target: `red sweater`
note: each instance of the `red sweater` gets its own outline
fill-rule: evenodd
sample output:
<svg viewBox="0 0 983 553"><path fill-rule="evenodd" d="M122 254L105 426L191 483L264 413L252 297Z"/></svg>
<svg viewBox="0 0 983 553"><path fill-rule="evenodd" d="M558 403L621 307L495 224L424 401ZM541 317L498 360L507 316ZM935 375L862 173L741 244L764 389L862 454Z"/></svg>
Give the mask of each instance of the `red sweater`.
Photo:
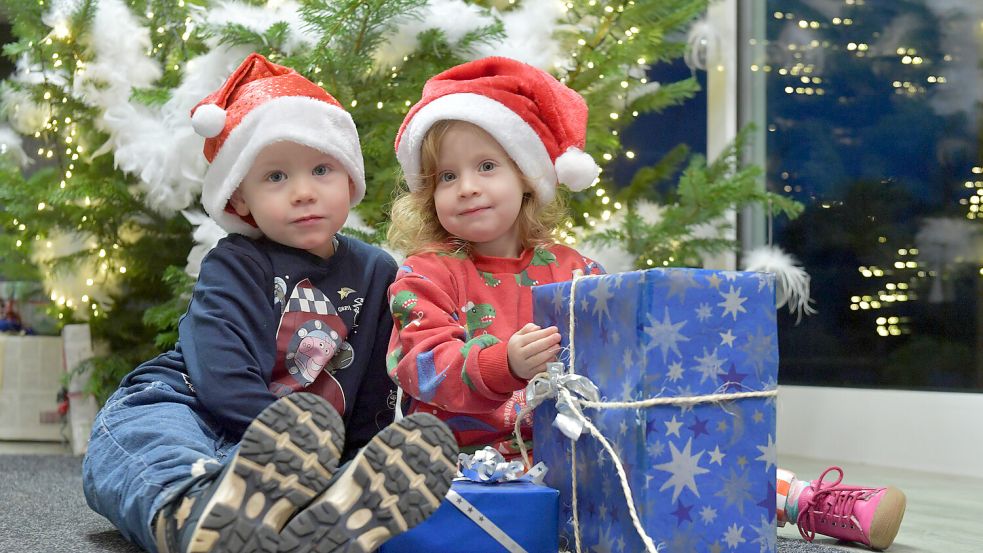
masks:
<svg viewBox="0 0 983 553"><path fill-rule="evenodd" d="M533 319L531 286L570 280L576 274L597 274L603 272L599 265L566 246L554 245L547 248L528 249L518 258L497 258L477 255L428 253L409 257L400 268L389 290L390 307L395 321L387 358L388 373L412 400L408 412L429 412L444 420L453 431L463 450L467 452L490 444L509 458L519 451L512 434L515 417L525 404L524 391L527 381L512 376L507 359L507 341L518 329ZM522 423L523 440L531 440L531 417Z"/></svg>

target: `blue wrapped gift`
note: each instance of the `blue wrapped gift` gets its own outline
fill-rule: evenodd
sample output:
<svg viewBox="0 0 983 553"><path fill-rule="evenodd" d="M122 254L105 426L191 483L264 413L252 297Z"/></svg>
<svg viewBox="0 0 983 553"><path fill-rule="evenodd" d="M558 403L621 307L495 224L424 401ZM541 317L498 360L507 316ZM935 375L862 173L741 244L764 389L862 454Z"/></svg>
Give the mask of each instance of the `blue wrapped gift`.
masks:
<svg viewBox="0 0 983 553"><path fill-rule="evenodd" d="M504 546L463 512L472 508L486 518L529 553L556 553L558 549L558 491L526 481L514 481L487 484L457 479L450 488L470 505L455 506L451 492L430 517L414 528L387 541L380 549L379 553L419 553L423 552L446 553L491 553L509 551Z"/></svg>
<svg viewBox="0 0 983 553"><path fill-rule="evenodd" d="M585 376L598 387L599 399L594 405L575 402L612 448L622 466L643 531L660 550L717 553L742 551L760 553L776 551L776 500L775 395L778 360L774 278L772 274L668 268L577 279L574 299L571 281L533 288L535 321L541 326L557 325L563 335L562 347L570 348L570 312L573 308L574 346L573 373ZM560 491L560 538L574 547L572 476L575 470L580 543L583 551L641 552L647 549L629 514L628 503L613 458L588 428L576 441L576 459L571 458L572 441L558 430L554 400L547 400L534 411L534 457L550 467L545 484ZM560 372L571 370L568 348ZM630 404L611 408L612 401ZM653 399L669 404L650 405Z"/></svg>

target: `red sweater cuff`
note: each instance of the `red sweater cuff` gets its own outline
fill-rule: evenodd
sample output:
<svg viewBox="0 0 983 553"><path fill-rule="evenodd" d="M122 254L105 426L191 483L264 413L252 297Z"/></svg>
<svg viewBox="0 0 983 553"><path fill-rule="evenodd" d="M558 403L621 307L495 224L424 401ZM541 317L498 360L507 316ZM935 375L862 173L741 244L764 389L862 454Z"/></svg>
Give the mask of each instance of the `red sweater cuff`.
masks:
<svg viewBox="0 0 983 553"><path fill-rule="evenodd" d="M478 367L482 380L488 388L494 392L502 394L509 394L526 386L527 381L515 377L509 368L507 352L507 342L500 342L478 351Z"/></svg>

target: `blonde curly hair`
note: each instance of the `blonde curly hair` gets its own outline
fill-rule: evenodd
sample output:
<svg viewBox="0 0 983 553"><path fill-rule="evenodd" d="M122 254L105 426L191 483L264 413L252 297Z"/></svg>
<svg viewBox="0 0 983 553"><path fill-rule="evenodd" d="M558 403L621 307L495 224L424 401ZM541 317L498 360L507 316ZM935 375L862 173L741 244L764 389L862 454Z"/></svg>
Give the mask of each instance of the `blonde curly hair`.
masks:
<svg viewBox="0 0 983 553"><path fill-rule="evenodd" d="M437 183L437 163L440 143L447 132L460 125L473 125L466 122L454 120L442 120L435 123L426 134L421 144L421 180L423 185L416 191L411 191L404 180L396 190L390 213L390 225L386 236L391 247L404 252L407 256L427 252L459 252L470 253L472 244L451 234L442 227L437 217L433 193ZM544 205L532 191L524 193L521 207L517 218L519 239L523 250L532 247L552 245L555 241L553 235L567 217L565 197L558 190L554 200ZM527 190L534 190L533 185L510 158L512 165L520 175Z"/></svg>

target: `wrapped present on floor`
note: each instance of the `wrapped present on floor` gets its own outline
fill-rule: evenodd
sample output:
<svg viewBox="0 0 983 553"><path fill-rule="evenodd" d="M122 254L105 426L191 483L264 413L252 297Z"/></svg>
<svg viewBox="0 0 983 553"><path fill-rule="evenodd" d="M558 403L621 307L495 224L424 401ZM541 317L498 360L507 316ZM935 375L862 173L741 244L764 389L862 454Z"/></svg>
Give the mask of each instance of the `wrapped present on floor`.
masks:
<svg viewBox="0 0 983 553"><path fill-rule="evenodd" d="M522 463L505 463L500 454L489 447L472 455L461 454L461 465L465 477L454 481L445 499L434 513L419 525L389 540L379 549L379 553L414 553L429 552L452 553L556 553L558 549L558 516L559 492L542 484L542 476L546 469L540 463L522 477Z"/></svg>
<svg viewBox="0 0 983 553"><path fill-rule="evenodd" d="M534 457L550 467L545 484L560 490L560 537L573 551L579 538L581 551L639 552L648 550L717 553L741 551L760 553L776 551L776 497L775 400L778 356L776 335L775 282L772 274L685 269L662 269L591 277L533 288L535 322L541 326L557 325L563 335L563 365L554 364L552 379L537 377L526 391L531 405L539 401L549 388L567 401L547 400L534 409Z"/></svg>

